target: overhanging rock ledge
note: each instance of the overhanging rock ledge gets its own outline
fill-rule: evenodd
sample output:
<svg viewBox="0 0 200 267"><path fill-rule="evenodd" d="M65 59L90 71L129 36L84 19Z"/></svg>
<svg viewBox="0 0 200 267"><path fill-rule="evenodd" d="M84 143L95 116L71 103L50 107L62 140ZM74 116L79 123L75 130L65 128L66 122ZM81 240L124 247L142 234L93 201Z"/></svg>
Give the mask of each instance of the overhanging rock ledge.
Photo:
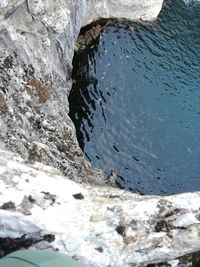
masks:
<svg viewBox="0 0 200 267"><path fill-rule="evenodd" d="M162 7L162 0L143 0L139 1L123 0L26 0L1 0L0 5L0 146L0 248L1 254L23 247L54 248L68 254L81 261L87 266L108 266L112 267L137 266L151 266L157 262L163 262L163 266L187 266L187 262L192 260L197 262L198 254L191 254L200 251L199 235L200 231L200 193L190 193L168 197L150 196L140 196L105 186L101 172L92 168L85 158L77 143L74 126L68 116L69 107L67 98L71 87L71 66L74 50L75 42L82 26L100 17L126 17L130 19L155 19ZM186 254L190 254L184 258L177 258Z"/></svg>

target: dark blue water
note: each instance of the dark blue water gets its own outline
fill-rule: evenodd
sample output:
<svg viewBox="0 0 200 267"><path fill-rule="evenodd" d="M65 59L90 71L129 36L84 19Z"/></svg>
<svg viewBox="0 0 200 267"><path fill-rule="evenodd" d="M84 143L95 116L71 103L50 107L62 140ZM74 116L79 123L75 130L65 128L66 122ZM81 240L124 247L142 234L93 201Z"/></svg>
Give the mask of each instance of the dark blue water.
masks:
<svg viewBox="0 0 200 267"><path fill-rule="evenodd" d="M135 23L128 21L118 21L114 26L112 23L105 26L100 39L96 44L75 56L74 61L74 71L73 76L76 81L69 97L70 105L70 115L75 124L80 145L93 166L101 168L108 176L113 170L116 174L118 183L126 189L145 194L171 194L181 192L200 190L200 2L191 2L185 3L181 0L170 0L165 2L163 9L157 21L152 23Z"/></svg>

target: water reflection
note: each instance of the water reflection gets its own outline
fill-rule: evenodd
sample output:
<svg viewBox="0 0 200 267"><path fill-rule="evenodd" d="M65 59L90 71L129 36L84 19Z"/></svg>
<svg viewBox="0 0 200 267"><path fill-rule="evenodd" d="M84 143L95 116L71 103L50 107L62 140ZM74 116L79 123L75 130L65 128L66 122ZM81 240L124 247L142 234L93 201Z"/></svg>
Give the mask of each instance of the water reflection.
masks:
<svg viewBox="0 0 200 267"><path fill-rule="evenodd" d="M165 1L165 6L157 21L152 24L121 21L115 26L111 25L105 27L103 35L94 47L74 57L74 85L69 98L70 104L70 115L74 122L77 130L77 136L81 147L94 165L104 170L107 175L111 173L116 175L119 183L126 189L147 194L172 194L177 192L194 191L200 188L200 91L199 87L200 81L200 5L193 1L186 5L182 0Z"/></svg>

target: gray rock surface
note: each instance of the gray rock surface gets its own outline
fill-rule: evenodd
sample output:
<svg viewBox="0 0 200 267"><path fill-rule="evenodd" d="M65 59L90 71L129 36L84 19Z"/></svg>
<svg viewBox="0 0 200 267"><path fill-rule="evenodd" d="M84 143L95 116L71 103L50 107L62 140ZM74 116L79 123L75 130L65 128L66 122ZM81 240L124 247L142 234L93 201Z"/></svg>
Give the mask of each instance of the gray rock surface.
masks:
<svg viewBox="0 0 200 267"><path fill-rule="evenodd" d="M78 145L74 127L68 116L69 107L68 102L68 96L71 86L71 79L72 61L75 43L80 30L81 26L99 17L105 17L114 16L121 17L126 15L130 18L135 19L143 18L148 19L155 19L162 6L162 0L153 0L133 1L128 0L124 1L100 0L96 1L92 0L29 0L25 1L19 0L2 0L0 6L0 57L0 124L1 128L0 135L0 148L18 153L27 159L42 162L60 169L69 178L78 182L86 182L98 184L104 184L102 172L94 170L86 160Z"/></svg>
<svg viewBox="0 0 200 267"><path fill-rule="evenodd" d="M0 121L1 130L0 135L0 148L21 154L24 158L45 163L61 169L68 178L81 182L88 182L103 183L101 172L92 169L85 160L83 154L78 145L76 138L74 126L68 116L69 107L68 102L68 95L71 85L71 65L73 54L75 41L81 25L81 18L78 13L81 11L81 6L71 3L51 1L33 1L23 2L20 6L15 5L15 1L9 1L9 5L4 7L1 19L4 15L12 9L12 13L4 20L0 27L0 112L1 116Z"/></svg>
<svg viewBox="0 0 200 267"><path fill-rule="evenodd" d="M113 17L126 17L127 19L140 20L140 19L145 20L151 20L157 18L158 15L161 9L163 1L157 0L143 0L137 1L127 0L121 1L123 0L94 0L92 5L91 5L89 10L87 12L85 17L83 21L85 25L86 24L91 21L100 17L110 18Z"/></svg>
<svg viewBox="0 0 200 267"><path fill-rule="evenodd" d="M124 16L129 9L129 18L137 18L142 17L153 19L158 15L162 5L162 0L149 2L142 0L138 6L136 1L120 1L116 3L121 13L113 8L113 1L57 0L29 0L25 1L9 0L2 0L0 6L0 19L1 23L0 32L0 102L1 121L0 144L1 148L22 154L25 158L39 161L61 169L69 178L80 182L103 183L101 172L91 168L84 158L83 154L78 145L76 138L74 126L68 116L69 107L67 98L71 85L71 64L76 40L82 25L101 16L105 17L112 16Z"/></svg>
<svg viewBox="0 0 200 267"><path fill-rule="evenodd" d="M81 261L87 266L108 266L112 267L133 266L165 266L190 266L190 262L196 262L194 266L200 266L198 258L200 247L199 235L200 231L199 221L200 193L191 193L167 197L151 196L140 196L105 186L101 171L93 169L85 159L83 154L78 145L74 127L68 116L69 107L67 98L71 87L71 79L72 61L76 39L82 26L100 17L126 17L132 19L155 19L162 7L162 0L95 0L1 0L0 7L0 150L0 255L22 247L33 247L57 249L72 256Z"/></svg>

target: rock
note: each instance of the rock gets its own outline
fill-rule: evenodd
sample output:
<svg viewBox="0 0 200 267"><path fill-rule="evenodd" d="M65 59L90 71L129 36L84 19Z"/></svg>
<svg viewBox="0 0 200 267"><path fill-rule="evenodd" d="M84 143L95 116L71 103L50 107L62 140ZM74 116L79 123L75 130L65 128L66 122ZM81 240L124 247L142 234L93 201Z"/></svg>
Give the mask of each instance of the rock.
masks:
<svg viewBox="0 0 200 267"><path fill-rule="evenodd" d="M48 6L48 2L50 1L46 0L27 0L27 3L29 11L32 15L45 14L43 13L47 12Z"/></svg>
<svg viewBox="0 0 200 267"><path fill-rule="evenodd" d="M86 16L85 21L84 19L84 24L87 24L92 21L98 18L105 18L118 17L118 18L122 17L126 17L127 19L134 20L151 20L156 19L161 9L162 5L162 1L148 0L150 1L144 0L137 1L127 0L122 1L120 0L96 0L95 2L94 0L94 4L92 7L89 11L90 16Z"/></svg>
<svg viewBox="0 0 200 267"><path fill-rule="evenodd" d="M85 159L76 139L75 129L69 117L68 95L71 87L72 60L76 41L81 27L100 17L126 17L132 19L155 19L162 6L162 0L122 0L47 0L43 1L19 0L1 0L0 7L0 147L0 256L17 249L33 247L58 250L83 262L86 266L99 267L108 266L112 267L145 266L188 266L192 263L199 267L200 242L199 237L200 227L199 223L200 192L176 195L167 197L153 196L141 196L106 186L102 172L93 168Z"/></svg>
<svg viewBox="0 0 200 267"><path fill-rule="evenodd" d="M200 230L200 192L188 193L166 197L152 196L142 196L110 187L97 187L78 184L65 178L57 169L38 163L27 162L18 156L4 151L0 151L0 206L3 207L5 202L16 208L7 210L0 208L0 251L1 255L20 248L54 249L67 254L80 261L86 266L101 267L109 266L114 267L143 266L175 266L186 267L189 262L198 263L199 259L198 253L200 246L199 234Z"/></svg>
<svg viewBox="0 0 200 267"><path fill-rule="evenodd" d="M28 1L28 4L18 1L14 10L0 26L0 103L0 111L1 115L0 122L1 127L0 138L0 146L4 149L19 153L26 159L42 162L60 169L67 175L67 177L78 182L88 182L98 184L104 184L103 177L101 172L92 168L85 159L76 139L75 128L68 116L69 107L68 102L68 94L71 87L71 64L73 56L74 46L75 41L82 23L76 17L76 12L80 12L81 7L66 4L66 1ZM1 10L1 14L8 12L12 8L17 1L10 1Z"/></svg>
<svg viewBox="0 0 200 267"><path fill-rule="evenodd" d="M81 26L99 17L117 16L124 17L128 10L131 19L143 18L154 19L158 14L162 5L162 0L152 2L142 0L138 6L137 1L117 1L119 9L114 8L113 0L101 1L86 1L82 0L76 1L55 0L35 1L3 0L0 7L0 18L2 22L0 28L0 105L1 121L0 144L3 149L19 153L26 159L42 162L60 169L69 178L75 181L98 184L104 184L102 172L91 167L86 161L76 139L75 128L68 116L69 107L67 98L72 84L71 79L72 61L76 39L79 33Z"/></svg>
<svg viewBox="0 0 200 267"><path fill-rule="evenodd" d="M16 8L24 2L24 0L11 0L13 1L7 0L1 0L0 5L0 22L3 21L4 18L6 18L16 10Z"/></svg>

